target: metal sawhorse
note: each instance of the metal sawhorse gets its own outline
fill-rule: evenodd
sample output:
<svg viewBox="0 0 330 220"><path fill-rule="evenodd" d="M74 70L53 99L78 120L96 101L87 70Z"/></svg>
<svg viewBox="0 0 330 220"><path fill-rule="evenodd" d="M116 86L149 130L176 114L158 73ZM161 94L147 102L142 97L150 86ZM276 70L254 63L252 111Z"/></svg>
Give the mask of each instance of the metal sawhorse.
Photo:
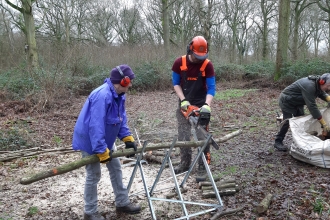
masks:
<svg viewBox="0 0 330 220"><path fill-rule="evenodd" d="M198 147L198 153L194 159L181 184L179 186L174 170L171 160L170 156L173 149L177 140L177 137L174 138L172 144L170 148L165 155L159 171L153 184L149 192L148 187L146 183L144 174L141 162L145 149L147 145L147 142L144 142L142 150L138 156L128 185L127 187L129 191L133 182L138 166L139 167L142 179L150 210L152 217L152 219L156 220L155 210L153 206L152 201L161 201L174 203L178 203L181 205L184 215L181 217L175 219L189 219L189 217L197 216L203 214L217 210L223 210L223 204L219 192L215 183L211 172L206 160L205 156L203 152L205 148L211 139L211 135L208 135L204 144L202 147ZM209 179L212 184L213 189L215 193L218 204L213 204L197 202L185 201L182 195L181 190L186 182L192 170L195 166L197 162L201 156L205 166ZM174 180L175 188L177 194L179 198L178 200L174 199L169 199L152 197L155 188L166 165L168 162L170 170L172 176ZM210 207L209 209L194 213L189 214L185 204L199 205L202 206Z"/></svg>

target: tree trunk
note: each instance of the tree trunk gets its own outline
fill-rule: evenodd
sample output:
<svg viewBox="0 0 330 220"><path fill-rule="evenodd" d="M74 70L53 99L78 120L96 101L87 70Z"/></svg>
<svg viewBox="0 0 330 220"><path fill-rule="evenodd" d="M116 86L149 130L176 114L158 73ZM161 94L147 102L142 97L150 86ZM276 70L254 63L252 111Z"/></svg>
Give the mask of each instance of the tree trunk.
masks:
<svg viewBox="0 0 330 220"><path fill-rule="evenodd" d="M279 11L278 35L277 42L276 64L274 79L275 81L279 79L280 78L282 74L282 70L281 70L283 66L287 61L288 39L289 41L289 27L290 7L290 1L288 0L280 0Z"/></svg>
<svg viewBox="0 0 330 220"><path fill-rule="evenodd" d="M170 37L169 32L169 19L168 4L168 0L162 0L162 17L163 37L165 53L165 57L168 57L169 55L169 41Z"/></svg>
<svg viewBox="0 0 330 220"><path fill-rule="evenodd" d="M93 155L86 157L76 161L56 167L50 170L44 171L28 177L22 178L20 181L20 183L25 185L50 177L57 175L63 174L70 171L77 169L88 164L99 162L99 159L97 155ZM129 155L136 153L136 154L141 152L143 148L138 148L136 152L134 152L134 149L122 149L112 153L112 157L114 158ZM172 142L165 142L163 143L155 144L151 144L145 148L145 151L150 151L167 148L171 148ZM191 141L189 142L176 142L174 147L195 147L202 146L206 141L199 141L195 142ZM243 130L239 130L228 134L221 138L213 140L216 142L219 143L225 142L230 139L240 134Z"/></svg>
<svg viewBox="0 0 330 220"><path fill-rule="evenodd" d="M33 14L32 10L32 6L33 0L21 0L23 9L23 14L25 25L26 42L28 46L27 51L27 58L29 66L30 71L39 67L37 47L35 35L35 26Z"/></svg>

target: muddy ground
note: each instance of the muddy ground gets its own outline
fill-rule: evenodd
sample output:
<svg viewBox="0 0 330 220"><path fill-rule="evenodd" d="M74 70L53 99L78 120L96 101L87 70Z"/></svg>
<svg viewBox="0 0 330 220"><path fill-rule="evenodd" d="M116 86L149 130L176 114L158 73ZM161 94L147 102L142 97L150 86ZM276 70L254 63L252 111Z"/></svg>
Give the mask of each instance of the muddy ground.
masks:
<svg viewBox="0 0 330 220"><path fill-rule="evenodd" d="M220 177L220 179L233 178L238 186L238 192L229 196L221 196L224 211L232 209L242 209L238 212L218 219L329 219L329 197L330 187L328 169L320 168L294 159L289 153L276 151L273 147L274 136L278 129L275 118L278 111L277 98L282 88L261 81L250 82L218 83L217 88L218 94L230 89L239 89L250 90L242 97L227 99L215 99L212 105L211 131L214 138L219 138L239 129L243 130L242 134L220 145L220 150L212 149L212 161L210 167L214 176ZM76 160L80 158L80 152L61 154L61 152L17 159L0 163L0 219L83 219L83 205L84 167L65 174L49 178L27 185L22 185L18 182L22 177ZM8 135L12 130L34 144L24 148L39 147L45 149L70 148L73 127L86 96L59 101L55 107L44 111L32 111L14 102L2 102L0 106L0 130ZM142 142L147 140L152 143L163 141L172 141L176 133L175 109L177 105L177 98L170 90L145 93L128 93L127 108L129 123L133 133L135 128ZM116 213L112 189L107 172L103 166L103 173L99 188L99 210L106 219L152 219L151 212L143 189L143 182L138 170L130 191L132 201L140 203L143 209L141 213L129 216ZM174 219L182 216L182 209L179 204L160 201L152 201L157 219ZM193 171L186 184L188 192L183 194L184 200L213 204L218 202L214 199L202 199L202 190L198 189ZM153 197L162 198L170 192L174 186L169 170L165 169ZM148 186L152 185L161 165L154 162L142 165ZM268 209L263 214L257 214L256 207L269 192L274 196ZM124 182L128 184L133 168L133 166L123 166ZM209 208L204 206L186 205L189 215ZM189 219L210 219L213 213L206 213ZM285 141L289 146L292 141L290 131ZM2 149L1 154L9 153Z"/></svg>

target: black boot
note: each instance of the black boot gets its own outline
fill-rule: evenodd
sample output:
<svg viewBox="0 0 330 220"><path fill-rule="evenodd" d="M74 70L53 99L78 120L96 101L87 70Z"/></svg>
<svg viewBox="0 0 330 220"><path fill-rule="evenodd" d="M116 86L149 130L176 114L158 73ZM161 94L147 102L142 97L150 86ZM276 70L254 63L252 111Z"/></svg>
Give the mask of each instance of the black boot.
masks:
<svg viewBox="0 0 330 220"><path fill-rule="evenodd" d="M97 212L96 213L89 215L85 213L84 214L84 220L103 220L105 219L102 215Z"/></svg>
<svg viewBox="0 0 330 220"><path fill-rule="evenodd" d="M199 164L198 167L196 178L196 182L198 183L202 181L205 181L207 178L208 177L206 169L204 165L205 164Z"/></svg>
<svg viewBox="0 0 330 220"><path fill-rule="evenodd" d="M274 147L279 151L284 151L284 152L288 150L287 146L284 145L282 141L275 141Z"/></svg>
<svg viewBox="0 0 330 220"><path fill-rule="evenodd" d="M175 175L176 174L178 174L188 171L190 167L191 166L186 163L180 163L179 165L174 168Z"/></svg>
<svg viewBox="0 0 330 220"><path fill-rule="evenodd" d="M140 205L136 204L138 205L135 205L131 203L123 207L116 207L116 211L119 212L125 213L128 214L135 214L140 213L141 209Z"/></svg>

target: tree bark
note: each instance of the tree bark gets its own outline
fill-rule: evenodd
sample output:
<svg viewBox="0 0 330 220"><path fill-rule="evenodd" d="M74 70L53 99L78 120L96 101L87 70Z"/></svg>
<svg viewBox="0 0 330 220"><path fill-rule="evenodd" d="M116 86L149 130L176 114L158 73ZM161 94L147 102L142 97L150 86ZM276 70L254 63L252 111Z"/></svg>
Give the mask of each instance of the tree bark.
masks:
<svg viewBox="0 0 330 220"><path fill-rule="evenodd" d="M266 211L268 208L270 204L273 197L273 195L272 194L268 194L258 205L256 209L258 213L259 214L260 214Z"/></svg>
<svg viewBox="0 0 330 220"><path fill-rule="evenodd" d="M56 167L50 170L44 171L31 176L22 178L19 182L24 185L29 184L50 177L62 174L74 170L91 163L99 162L99 158L95 154L90 156L86 157L76 161ZM114 158L133 154L137 154L141 152L143 148L138 148L136 152L134 152L134 149L122 149L112 153L112 157ZM155 144L151 144L145 148L145 151L150 151L167 148L171 148L172 142L165 142L163 143ZM192 141L188 142L176 142L174 147L197 147L203 145L206 141L199 141L195 142ZM243 130L239 130L228 134L221 138L213 140L216 142L219 143L225 142L230 139L240 134Z"/></svg>
<svg viewBox="0 0 330 220"><path fill-rule="evenodd" d="M281 77L282 73L282 68L287 61L288 42L289 40L289 28L290 8L290 1L286 0L280 0L279 11L278 35L277 42L276 63L274 78L275 81L279 79Z"/></svg>

